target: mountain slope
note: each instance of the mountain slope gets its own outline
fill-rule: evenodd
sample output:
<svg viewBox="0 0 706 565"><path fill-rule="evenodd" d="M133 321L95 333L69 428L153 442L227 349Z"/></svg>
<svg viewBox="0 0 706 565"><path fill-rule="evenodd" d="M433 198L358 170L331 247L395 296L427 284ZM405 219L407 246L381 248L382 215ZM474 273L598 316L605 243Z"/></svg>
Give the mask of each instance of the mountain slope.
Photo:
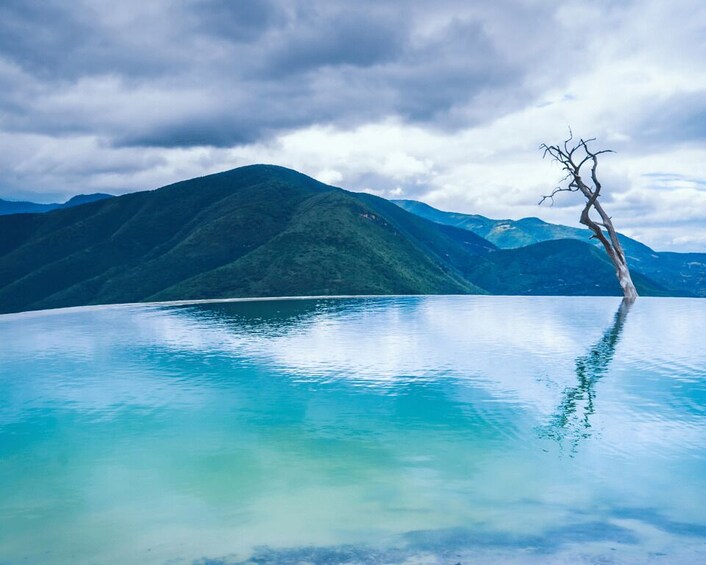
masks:
<svg viewBox="0 0 706 565"><path fill-rule="evenodd" d="M112 195L100 193L84 194L74 196L69 200L63 203L55 203L45 204L23 201L11 201L0 199L0 215L4 215L20 213L42 213L57 209L68 208L108 198L112 198Z"/></svg>
<svg viewBox="0 0 706 565"><path fill-rule="evenodd" d="M472 256L495 247L467 231L450 229L418 218L379 198L358 195L328 186L291 170L272 166L252 166L179 183L154 191L135 193L45 214L10 215L0 218L0 311L12 311L83 304L153 300L284 294L451 293L485 292L462 275Z"/></svg>
<svg viewBox="0 0 706 565"><path fill-rule="evenodd" d="M586 295L597 296L622 294L613 267L605 253L588 244L573 239L561 239L541 242L524 247L491 252L482 258L468 275L475 283L484 288L492 288L495 294L520 295ZM646 296L669 296L677 293L664 287L638 272L633 272L633 279L639 293Z"/></svg>
<svg viewBox="0 0 706 565"><path fill-rule="evenodd" d="M525 218L518 220L494 220L478 215L472 215L441 211L421 202L409 200L394 200L395 204L419 216L441 224L469 230L493 243L502 249L513 249L541 242L565 239L571 239L588 242L600 249L600 243L591 238L591 233L586 229L546 223L538 218ZM621 234L619 236L631 268L651 279L663 288L669 288L677 294L706 296L706 253L681 253L657 252L637 241Z"/></svg>
<svg viewBox="0 0 706 565"><path fill-rule="evenodd" d="M356 294L478 293L535 294L620 294L611 266L591 245L573 240L503 251L471 231L428 221L374 195L353 193L326 185L290 169L268 165L256 165L177 183L157 190L129 194L43 214L17 214L0 217L0 312L90 304L251 296ZM635 278L642 294L663 294L666 290L644 277Z"/></svg>

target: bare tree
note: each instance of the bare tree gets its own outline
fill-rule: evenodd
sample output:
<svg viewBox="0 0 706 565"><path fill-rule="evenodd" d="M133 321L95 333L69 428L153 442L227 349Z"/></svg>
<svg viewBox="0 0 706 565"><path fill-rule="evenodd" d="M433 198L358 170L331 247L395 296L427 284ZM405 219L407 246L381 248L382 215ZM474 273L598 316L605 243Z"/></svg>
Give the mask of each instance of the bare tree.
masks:
<svg viewBox="0 0 706 565"><path fill-rule="evenodd" d="M626 300L632 302L639 296L632 280L623 249L611 219L603 208L599 200L602 186L597 177L598 155L613 152L609 150L592 151L588 146L596 138L575 140L570 129L570 137L561 144L553 145L542 144L540 148L544 151L544 157L549 156L560 164L566 173L563 182L569 182L554 189L551 194L542 197L540 204L548 199L553 202L554 197L561 192L579 192L585 197L586 202L579 221L593 232L592 238L598 239L605 249L616 270L616 274ZM590 167L590 180L585 180L582 176L583 166ZM599 222L589 216L593 210L601 217Z"/></svg>

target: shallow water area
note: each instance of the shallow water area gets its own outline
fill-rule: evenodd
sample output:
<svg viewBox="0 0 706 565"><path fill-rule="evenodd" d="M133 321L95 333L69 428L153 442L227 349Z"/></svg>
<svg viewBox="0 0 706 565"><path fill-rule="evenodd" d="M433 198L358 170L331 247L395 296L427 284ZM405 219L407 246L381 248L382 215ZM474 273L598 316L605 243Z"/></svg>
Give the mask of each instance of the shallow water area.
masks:
<svg viewBox="0 0 706 565"><path fill-rule="evenodd" d="M71 309L0 316L0 563L283 563L703 563L706 553L706 300L641 298L628 309L615 298L442 296L290 300L173 305L135 305Z"/></svg>

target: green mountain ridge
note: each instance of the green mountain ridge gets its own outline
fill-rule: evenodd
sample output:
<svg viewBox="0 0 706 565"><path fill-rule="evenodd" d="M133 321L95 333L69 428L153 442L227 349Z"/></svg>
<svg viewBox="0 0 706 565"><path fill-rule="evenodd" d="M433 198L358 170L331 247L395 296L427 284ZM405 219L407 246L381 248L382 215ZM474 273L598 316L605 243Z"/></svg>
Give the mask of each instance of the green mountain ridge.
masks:
<svg viewBox="0 0 706 565"><path fill-rule="evenodd" d="M394 203L406 210L426 219L442 224L469 230L493 243L502 249L512 249L547 241L570 239L589 243L602 250L600 243L592 239L590 230L549 223L534 217L517 220L497 220L477 215L441 211L422 202L411 200L393 200ZM629 237L618 234L624 249L631 269L644 275L665 288L671 289L676 293L687 295L706 296L706 253L689 253L657 252L646 245Z"/></svg>
<svg viewBox="0 0 706 565"><path fill-rule="evenodd" d="M312 294L466 293L484 291L465 279L460 270L474 251L483 251L495 247L467 231L443 228L418 218L381 199L362 197L318 182L295 171L273 166L252 166L178 183L153 191L134 193L73 208L44 213L0 217L0 311L10 311L87 304L175 299Z"/></svg>
<svg viewBox="0 0 706 565"><path fill-rule="evenodd" d="M295 171L272 165L253 165L173 184L156 190L133 193L42 214L14 214L0 217L0 313L91 304L236 297L357 294L620 294L609 260L587 243L568 240L546 242L506 251L470 231L421 218L382 198L331 187ZM642 294L666 295L674 291L637 273L636 284Z"/></svg>

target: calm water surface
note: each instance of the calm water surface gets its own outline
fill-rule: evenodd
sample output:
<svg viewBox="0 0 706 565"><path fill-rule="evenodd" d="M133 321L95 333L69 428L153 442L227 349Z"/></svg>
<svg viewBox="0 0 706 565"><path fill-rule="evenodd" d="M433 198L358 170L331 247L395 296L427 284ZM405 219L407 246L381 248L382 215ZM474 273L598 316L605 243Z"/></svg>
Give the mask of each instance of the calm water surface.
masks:
<svg viewBox="0 0 706 565"><path fill-rule="evenodd" d="M119 306L0 316L0 563L320 564L331 563L706 563L706 300L641 298L628 310L615 298L424 297L254 302L183 306Z"/></svg>

